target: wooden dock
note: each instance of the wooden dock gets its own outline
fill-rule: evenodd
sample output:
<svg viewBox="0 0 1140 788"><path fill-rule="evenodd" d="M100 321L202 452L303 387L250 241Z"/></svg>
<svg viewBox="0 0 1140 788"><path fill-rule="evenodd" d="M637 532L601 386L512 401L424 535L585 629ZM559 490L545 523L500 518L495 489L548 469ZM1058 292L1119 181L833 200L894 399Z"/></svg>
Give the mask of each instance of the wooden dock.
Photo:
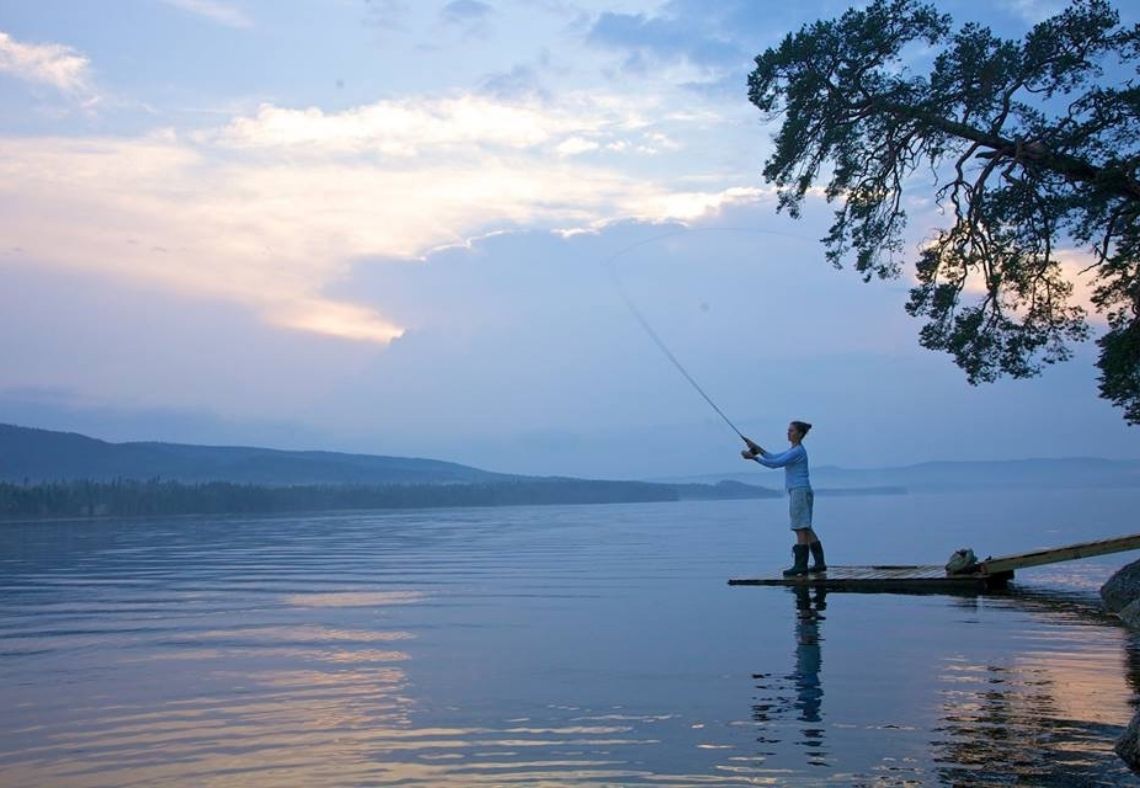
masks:
<svg viewBox="0 0 1140 788"><path fill-rule="evenodd" d="M1012 572L996 575L975 573L951 575L940 565L833 566L825 573L789 578L778 576L754 578L735 578L728 581L729 585L782 586L796 587L801 585L838 591L892 592L907 593L973 591L982 591L1003 588L1013 576Z"/></svg>
<svg viewBox="0 0 1140 788"><path fill-rule="evenodd" d="M729 579L729 585L782 586L807 586L839 591L918 593L938 593L1004 589L1015 574L1013 570L1125 551L1140 549L1140 533L1126 536L995 558L990 556L976 564L971 571L950 575L942 565L829 566L827 573L788 578L781 575L772 577Z"/></svg>

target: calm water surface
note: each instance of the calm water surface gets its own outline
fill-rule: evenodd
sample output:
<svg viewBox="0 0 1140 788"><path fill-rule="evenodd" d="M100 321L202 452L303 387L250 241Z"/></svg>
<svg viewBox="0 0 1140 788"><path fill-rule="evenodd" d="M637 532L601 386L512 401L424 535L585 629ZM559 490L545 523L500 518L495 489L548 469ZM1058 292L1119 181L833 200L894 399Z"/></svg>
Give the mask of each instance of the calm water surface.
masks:
<svg viewBox="0 0 1140 788"><path fill-rule="evenodd" d="M213 518L0 525L0 785L644 784L1032 785L1131 784L1134 779L1110 749L1130 717L1140 678L1140 649L1131 635L1099 610L1096 590L1112 571L1135 556L1113 556L1023 571L1010 595L985 597L840 594L798 596L788 589L726 586L726 578L776 571L790 560L783 500L310 515L273 518ZM819 498L818 527L833 564L941 563L959 546L994 555L1134 532L1140 489Z"/></svg>

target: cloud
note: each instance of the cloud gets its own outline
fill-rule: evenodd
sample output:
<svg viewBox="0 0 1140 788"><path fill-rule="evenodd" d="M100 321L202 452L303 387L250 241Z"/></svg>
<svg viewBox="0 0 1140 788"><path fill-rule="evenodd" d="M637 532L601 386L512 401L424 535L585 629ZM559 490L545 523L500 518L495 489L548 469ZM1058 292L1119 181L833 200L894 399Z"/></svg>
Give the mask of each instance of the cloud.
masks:
<svg viewBox="0 0 1140 788"><path fill-rule="evenodd" d="M328 115L318 108L296 109L262 105L255 116L237 119L222 131L220 139L223 144L244 149L294 148L299 152L326 153L357 153L370 152L397 157L411 157L426 151L439 152L458 147L476 146L518 149L533 147L567 131L601 127L605 119L551 112L538 105L504 102L472 95L444 99L385 101Z"/></svg>
<svg viewBox="0 0 1140 788"><path fill-rule="evenodd" d="M272 445L445 458L503 471L631 478L702 472L731 465L731 433L656 348L613 287L611 269L657 333L729 417L748 434L779 435L786 417L816 414L822 423L820 453L841 464L867 465L923 461L944 456L940 447L961 445L962 433L1001 429L1020 447L1047 446L1040 429L1041 413L1078 449L1095 424L1095 452L1135 456L1134 441L1109 406L1097 402L1088 357L1049 372L1045 379L971 388L947 358L918 348L917 325L902 309L906 290L834 271L825 262L818 242L827 220L791 222L755 201L687 226L619 222L566 237L544 231L501 233L403 265L360 260L327 290L332 302L347 293L361 304L384 305L409 331L381 353L365 343L329 342L312 333L292 335L269 329L238 306L153 292L101 276L37 265L5 267L6 287L0 290L0 410L17 423L75 429L110 439L174 439L194 443ZM889 434L891 420L920 420L933 409L941 415L902 447ZM789 348L785 326L795 326L796 344Z"/></svg>
<svg viewBox="0 0 1140 788"><path fill-rule="evenodd" d="M181 293L237 302L254 309L274 325L354 339L387 342L400 335L401 330L370 310L321 296L323 284L337 276L354 250L376 248L365 239L345 238L352 222L364 223L358 210L334 214L337 199L360 199L351 187L323 201L332 185L306 199L306 190L314 185L314 179L284 177L272 168L262 173L212 160L206 154L172 139L41 138L0 140L0 210L4 215L0 225L26 258L155 285ZM326 172L317 177L339 177Z"/></svg>
<svg viewBox="0 0 1140 788"><path fill-rule="evenodd" d="M559 155L567 156L571 156L596 150L600 147L597 142L579 137L570 137L559 144L556 149Z"/></svg>
<svg viewBox="0 0 1140 788"><path fill-rule="evenodd" d="M1036 24L1063 11L1067 4L1061 0L1002 0L1001 4L1011 12L1028 22Z"/></svg>
<svg viewBox="0 0 1140 788"><path fill-rule="evenodd" d="M545 93L541 87L537 71L533 66L522 64L517 64L508 71L495 73L489 75L482 80L481 93L494 97L500 100L538 98L544 97Z"/></svg>
<svg viewBox="0 0 1140 788"><path fill-rule="evenodd" d="M687 221L695 220L721 211L732 206L755 203L764 199L769 194L765 190L745 187L733 187L720 192L695 191L660 194L645 203L646 210L637 218L650 221L659 221L665 218Z"/></svg>
<svg viewBox="0 0 1140 788"><path fill-rule="evenodd" d="M27 259L142 282L178 293L239 303L275 326L361 341L386 343L403 335L403 327L371 306L329 294L359 259L414 260L431 250L499 230L593 228L619 219L690 219L738 202L758 199L758 193L710 181L699 189L672 185L676 172L648 177L613 159L629 159L613 147L628 138L630 146L669 152L672 142L642 119L642 111L604 97L552 109L536 103L509 104L475 96L385 102L335 113L266 106L215 131L190 137L169 131L136 138L96 137L0 138L0 234Z"/></svg>
<svg viewBox="0 0 1140 788"><path fill-rule="evenodd" d="M78 96L95 97L91 87L90 62L87 57L68 46L54 43L40 44L20 43L6 33L0 31L0 71L27 82L49 85L64 93Z"/></svg>
<svg viewBox="0 0 1140 788"><path fill-rule="evenodd" d="M593 25L587 39L594 44L629 49L633 58L642 53L651 53L659 57L668 59L684 57L695 62L719 64L724 63L729 56L728 48L711 46L692 35L692 31L683 20L648 16L644 14L630 14L606 12L600 15Z"/></svg>
<svg viewBox="0 0 1140 788"><path fill-rule="evenodd" d="M203 17L222 25L235 28L247 28L252 26L252 20L241 10L228 3L220 2L220 0L161 0L166 4Z"/></svg>
<svg viewBox="0 0 1140 788"><path fill-rule="evenodd" d="M452 0L441 9L440 16L445 23L458 25L466 27L476 26L486 21L493 13L493 8L488 4L479 0Z"/></svg>
<svg viewBox="0 0 1140 788"><path fill-rule="evenodd" d="M668 112L656 98L626 99L586 94L562 95L556 105L530 94L516 99L498 95L465 94L444 98L420 97L378 102L329 114L316 107L300 109L263 104L254 115L237 118L219 131L199 134L198 139L248 153L310 157L368 155L386 159L463 158L493 153L552 153L562 156L601 150L645 154L680 151L683 146L663 128L707 127L721 120L711 112Z"/></svg>
<svg viewBox="0 0 1140 788"><path fill-rule="evenodd" d="M597 47L611 49L625 54L624 68L638 73L664 65L687 68L688 73L681 72L673 80L679 84L689 82L695 85L720 82L726 78L726 72L744 70L758 42L772 35L771 30L781 29L770 13L758 14L755 4L738 0L711 5L684 0L672 0L653 13L631 13L603 12L594 19L586 34L587 42Z"/></svg>

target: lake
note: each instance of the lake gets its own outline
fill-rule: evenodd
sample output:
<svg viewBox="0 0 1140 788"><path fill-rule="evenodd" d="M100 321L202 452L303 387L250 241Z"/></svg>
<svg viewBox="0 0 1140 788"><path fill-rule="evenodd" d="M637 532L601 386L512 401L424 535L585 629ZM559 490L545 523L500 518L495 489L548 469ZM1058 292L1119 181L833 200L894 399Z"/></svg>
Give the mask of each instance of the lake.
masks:
<svg viewBox="0 0 1140 788"><path fill-rule="evenodd" d="M764 500L84 522L0 524L0 785L246 784L250 785L411 784L807 785L1122 784L1135 779L1111 749L1129 719L1140 682L1140 642L1099 608L1099 584L1136 554L1121 554L1021 571L1010 594L985 596L858 594L799 595L783 588L728 587L727 578L774 572L791 562L784 500ZM1140 489L1064 490L816 498L817 526L832 564L941 563L966 545L983 557L1133 533Z"/></svg>

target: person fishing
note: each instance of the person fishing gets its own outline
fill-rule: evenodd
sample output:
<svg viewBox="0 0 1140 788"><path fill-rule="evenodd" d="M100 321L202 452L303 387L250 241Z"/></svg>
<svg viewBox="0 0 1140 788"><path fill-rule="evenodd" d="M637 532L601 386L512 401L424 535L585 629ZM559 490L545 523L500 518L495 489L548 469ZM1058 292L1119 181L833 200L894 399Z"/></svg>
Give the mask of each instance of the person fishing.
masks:
<svg viewBox="0 0 1140 788"><path fill-rule="evenodd" d="M786 485L790 501L791 527L796 534L796 543L793 547L794 565L783 573L788 578L827 571L822 545L812 527L813 492L810 484L807 454L801 442L813 425L800 421L794 421L789 424L787 436L792 448L780 454L769 453L742 433L685 368L650 324L621 283L615 263L621 255L646 242L642 241L616 252L606 260L616 290L630 312L656 346L693 388L736 435L749 447L741 452L742 457L772 468L785 467ZM808 569L809 550L813 559L812 567Z"/></svg>
<svg viewBox="0 0 1140 788"><path fill-rule="evenodd" d="M785 484L789 498L790 527L796 535L796 542L793 546L794 565L782 573L786 578L825 572L826 568L822 544L813 529L812 521L814 496L809 477L808 456L802 442L813 425L802 421L791 421L787 430L787 438L792 447L781 453L770 453L747 437L740 435L749 448L741 450L741 456L769 468L785 468ZM813 563L809 570L808 561L809 550Z"/></svg>

